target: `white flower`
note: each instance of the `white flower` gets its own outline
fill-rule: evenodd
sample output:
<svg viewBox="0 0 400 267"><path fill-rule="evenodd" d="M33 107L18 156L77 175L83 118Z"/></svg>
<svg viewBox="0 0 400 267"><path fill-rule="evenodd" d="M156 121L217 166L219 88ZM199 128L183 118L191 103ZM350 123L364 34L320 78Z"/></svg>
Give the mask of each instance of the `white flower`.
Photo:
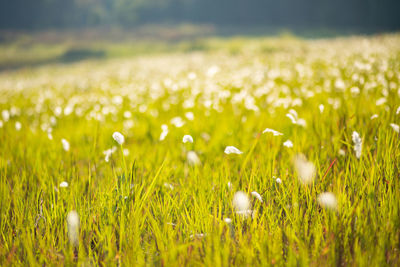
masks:
<svg viewBox="0 0 400 267"><path fill-rule="evenodd" d="M320 113L323 113L324 111L324 106L325 105L321 104L319 106Z"/></svg>
<svg viewBox="0 0 400 267"><path fill-rule="evenodd" d="M227 184L227 185L230 191L232 188L232 183L229 181Z"/></svg>
<svg viewBox="0 0 400 267"><path fill-rule="evenodd" d="M174 186L172 184L168 183L164 183L164 186L169 189L172 190L174 189Z"/></svg>
<svg viewBox="0 0 400 267"><path fill-rule="evenodd" d="M59 186L62 188L64 188L68 187L68 183L66 181L62 181L64 182L61 182Z"/></svg>
<svg viewBox="0 0 400 267"><path fill-rule="evenodd" d="M385 104L387 101L388 100L384 97L380 98L376 101L376 106L379 106Z"/></svg>
<svg viewBox="0 0 400 267"><path fill-rule="evenodd" d="M295 157L294 162L294 166L298 175L299 180L304 184L311 184L315 177L316 171L314 164L306 159L305 156L300 154Z"/></svg>
<svg viewBox="0 0 400 267"><path fill-rule="evenodd" d="M5 123L6 122L9 120L10 116L10 114L8 110L3 110L2 113L2 117Z"/></svg>
<svg viewBox="0 0 400 267"><path fill-rule="evenodd" d="M225 154L242 154L243 152L236 148L237 147L231 146L227 146L224 151Z"/></svg>
<svg viewBox="0 0 400 267"><path fill-rule="evenodd" d="M113 149L108 149L103 152L103 153L105 156L105 161L108 162L109 162L109 160L113 152L114 152Z"/></svg>
<svg viewBox="0 0 400 267"><path fill-rule="evenodd" d="M15 123L15 127L17 131L20 131L22 127L22 124L18 121L16 122Z"/></svg>
<svg viewBox="0 0 400 267"><path fill-rule="evenodd" d="M114 132L112 136L115 141L120 145L122 145L124 143L125 139L123 135L119 132Z"/></svg>
<svg viewBox="0 0 400 267"><path fill-rule="evenodd" d="M400 131L400 126L396 124L392 123L390 123L390 125L393 129L395 132L399 133Z"/></svg>
<svg viewBox="0 0 400 267"><path fill-rule="evenodd" d="M369 118L372 120L378 118L378 114L374 114Z"/></svg>
<svg viewBox="0 0 400 267"><path fill-rule="evenodd" d="M176 117L172 118L170 122L176 127L178 128L182 127L185 123L181 117Z"/></svg>
<svg viewBox="0 0 400 267"><path fill-rule="evenodd" d="M67 216L68 235L69 237L70 243L74 245L75 246L77 246L79 242L79 216L77 212L75 211L70 211Z"/></svg>
<svg viewBox="0 0 400 267"><path fill-rule="evenodd" d="M284 146L290 148L294 147L293 146L293 143L289 140L288 140L284 142L283 145Z"/></svg>
<svg viewBox="0 0 400 267"><path fill-rule="evenodd" d="M396 115L399 115L400 113L400 106L399 106L396 111Z"/></svg>
<svg viewBox="0 0 400 267"><path fill-rule="evenodd" d="M189 151L187 154L187 161L189 165L193 165L192 166L201 164L201 162L197 154L193 151Z"/></svg>
<svg viewBox="0 0 400 267"><path fill-rule="evenodd" d="M227 218L224 219L225 223L230 224L232 223L232 219L227 217Z"/></svg>
<svg viewBox="0 0 400 267"><path fill-rule="evenodd" d="M337 205L337 201L335 196L333 193L329 192L325 192L318 195L318 203L323 207L329 209L336 209Z"/></svg>
<svg viewBox="0 0 400 267"><path fill-rule="evenodd" d="M254 191L250 193L261 202L263 202L262 196L258 193L258 192Z"/></svg>
<svg viewBox="0 0 400 267"><path fill-rule="evenodd" d="M65 139L63 139L61 140L63 148L65 151L69 151L70 147L70 146L69 142Z"/></svg>
<svg viewBox="0 0 400 267"><path fill-rule="evenodd" d="M168 131L168 126L166 124L162 124L164 125L161 125L162 133L160 135L159 140L162 141L165 139L168 134L169 130Z"/></svg>
<svg viewBox="0 0 400 267"><path fill-rule="evenodd" d="M187 143L188 142L193 143L193 139L191 135L184 135L183 138L183 143Z"/></svg>
<svg viewBox="0 0 400 267"><path fill-rule="evenodd" d="M249 210L250 204L249 198L248 198L247 194L241 191L237 191L239 192L236 192L233 198L232 204L235 209L237 213L241 214L245 214Z"/></svg>
<svg viewBox="0 0 400 267"><path fill-rule="evenodd" d="M130 153L129 149L125 148L123 150L123 155L126 157L130 155Z"/></svg>
<svg viewBox="0 0 400 267"><path fill-rule="evenodd" d="M193 112L187 112L186 111L185 116L188 120L193 121L194 120L194 116Z"/></svg>
<svg viewBox="0 0 400 267"><path fill-rule="evenodd" d="M279 184L283 183L282 182L280 178L278 178L280 177L276 178L276 182Z"/></svg>
<svg viewBox="0 0 400 267"><path fill-rule="evenodd" d="M293 124L297 124L297 120L294 116L293 114L289 113L285 115L287 116L285 117L288 117L291 121Z"/></svg>
<svg viewBox="0 0 400 267"><path fill-rule="evenodd" d="M354 143L354 150L357 158L359 159L361 157L362 149L362 140L359 134L355 131L353 131L352 135L352 139Z"/></svg>
<svg viewBox="0 0 400 267"><path fill-rule="evenodd" d="M345 150L341 149L339 149L339 155L341 156L345 156L346 154Z"/></svg>
<svg viewBox="0 0 400 267"><path fill-rule="evenodd" d="M278 136L283 135L283 134L279 132L269 128L267 128L263 131L263 135L265 133L272 133L274 137L275 136Z"/></svg>

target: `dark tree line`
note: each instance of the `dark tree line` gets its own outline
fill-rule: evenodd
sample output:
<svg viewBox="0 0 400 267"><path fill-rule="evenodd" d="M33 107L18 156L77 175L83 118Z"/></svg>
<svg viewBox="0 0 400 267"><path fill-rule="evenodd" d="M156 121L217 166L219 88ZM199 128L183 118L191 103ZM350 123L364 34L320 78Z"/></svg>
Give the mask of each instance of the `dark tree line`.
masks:
<svg viewBox="0 0 400 267"><path fill-rule="evenodd" d="M400 30L400 0L0 0L0 29L34 29L57 28L70 28L112 25L130 27L146 23L178 23L182 22L203 23L211 23L219 25L261 25L291 27L319 27L342 28L351 27L378 30Z"/></svg>

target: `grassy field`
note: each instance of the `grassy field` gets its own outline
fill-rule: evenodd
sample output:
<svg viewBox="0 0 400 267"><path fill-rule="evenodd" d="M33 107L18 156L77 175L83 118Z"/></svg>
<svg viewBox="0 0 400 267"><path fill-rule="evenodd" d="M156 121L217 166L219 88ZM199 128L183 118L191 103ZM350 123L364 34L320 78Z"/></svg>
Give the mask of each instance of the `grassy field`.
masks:
<svg viewBox="0 0 400 267"><path fill-rule="evenodd" d="M38 44L2 43L0 56L0 127L0 264L28 266L43 265L73 265L254 266L260 265L319 266L333 265L370 266L400 265L400 53L400 34L307 40L292 37L208 39L175 43L127 43L93 47L87 44L76 49L64 44Z"/></svg>

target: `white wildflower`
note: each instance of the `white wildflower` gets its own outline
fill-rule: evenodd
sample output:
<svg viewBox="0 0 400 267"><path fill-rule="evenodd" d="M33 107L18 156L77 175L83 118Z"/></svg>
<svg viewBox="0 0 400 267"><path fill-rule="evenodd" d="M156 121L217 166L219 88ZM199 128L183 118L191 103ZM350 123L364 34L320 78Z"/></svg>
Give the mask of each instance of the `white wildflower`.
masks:
<svg viewBox="0 0 400 267"><path fill-rule="evenodd" d="M323 113L324 111L324 106L325 105L321 104L319 106L320 113Z"/></svg>
<svg viewBox="0 0 400 267"><path fill-rule="evenodd" d="M333 193L329 192L325 192L318 195L318 203L323 207L329 209L336 209L337 205L337 201L335 196Z"/></svg>
<svg viewBox="0 0 400 267"><path fill-rule="evenodd" d="M262 197L258 192L254 191L250 193L252 194L251 195L258 199L260 202L264 202L263 201Z"/></svg>
<svg viewBox="0 0 400 267"><path fill-rule="evenodd" d="M187 161L189 165L193 165L192 166L201 164L201 162L197 154L193 151L189 151L187 154Z"/></svg>
<svg viewBox="0 0 400 267"><path fill-rule="evenodd" d="M172 190L174 189L174 186L172 184L168 183L164 183L164 186L169 189Z"/></svg>
<svg viewBox="0 0 400 267"><path fill-rule="evenodd" d="M190 135L184 135L183 138L183 143L187 143L188 142L193 143L194 142L192 136Z"/></svg>
<svg viewBox="0 0 400 267"><path fill-rule="evenodd" d="M64 182L61 182L59 186L62 188L64 188L68 187L68 183L66 181L62 181Z"/></svg>
<svg viewBox="0 0 400 267"><path fill-rule="evenodd" d="M379 106L385 104L387 101L388 100L384 97L380 98L376 101L376 106Z"/></svg>
<svg viewBox="0 0 400 267"><path fill-rule="evenodd" d="M239 192L236 192L233 198L233 203L232 201L233 206L238 214L242 214L246 215L248 213L250 205L250 202L248 197L247 194L241 191L237 191Z"/></svg>
<svg viewBox="0 0 400 267"><path fill-rule="evenodd" d="M299 180L304 184L308 184L312 183L315 177L316 171L315 167L313 163L307 160L305 156L300 154L295 157L294 162L294 166L298 175Z"/></svg>
<svg viewBox="0 0 400 267"><path fill-rule="evenodd" d="M341 149L339 149L339 152L338 152L340 156L345 156L346 154L345 150Z"/></svg>
<svg viewBox="0 0 400 267"><path fill-rule="evenodd" d="M232 219L227 217L227 218L224 219L225 223L230 224L232 223Z"/></svg>
<svg viewBox="0 0 400 267"><path fill-rule="evenodd" d="M179 128L181 128L185 123L181 117L176 117L172 118L170 122L176 127Z"/></svg>
<svg viewBox="0 0 400 267"><path fill-rule="evenodd" d="M395 132L398 133L400 132L400 126L396 124L392 123L390 123L390 125Z"/></svg>
<svg viewBox="0 0 400 267"><path fill-rule="evenodd" d="M193 112L187 112L186 111L185 116L188 120L193 121L194 120L194 116Z"/></svg>
<svg viewBox="0 0 400 267"><path fill-rule="evenodd" d="M63 139L61 140L63 148L65 151L69 151L70 147L70 146L69 142L65 139Z"/></svg>
<svg viewBox="0 0 400 267"><path fill-rule="evenodd" d="M237 147L231 146L227 146L224 151L225 154L242 154L243 152L236 148Z"/></svg>
<svg viewBox="0 0 400 267"><path fill-rule="evenodd" d="M120 145L122 145L125 141L125 139L123 135L119 132L114 132L112 136L115 141Z"/></svg>
<svg viewBox="0 0 400 267"><path fill-rule="evenodd" d="M284 142L283 145L284 146L290 148L294 147L293 146L293 145L292 141L288 140Z"/></svg>
<svg viewBox="0 0 400 267"><path fill-rule="evenodd" d="M263 131L263 135L265 133L272 133L274 137L275 136L278 136L283 135L283 134L279 132L269 128L267 128Z"/></svg>
<svg viewBox="0 0 400 267"><path fill-rule="evenodd" d="M123 150L123 155L126 157L130 155L130 153L129 149L125 148Z"/></svg>
<svg viewBox="0 0 400 267"><path fill-rule="evenodd" d="M75 211L70 211L67 216L68 236L71 244L75 246L77 246L79 242L79 224L80 224L79 220L79 216L77 212Z"/></svg>
<svg viewBox="0 0 400 267"><path fill-rule="evenodd" d="M359 134L355 131L353 131L352 135L352 139L354 143L354 150L357 158L359 159L361 157L362 149L362 140Z"/></svg>
<svg viewBox="0 0 400 267"><path fill-rule="evenodd" d="M16 122L15 123L15 129L18 131L20 131L22 127L22 124L18 121Z"/></svg>
<svg viewBox="0 0 400 267"><path fill-rule="evenodd" d="M374 114L369 118L372 120L378 118L378 114Z"/></svg>
<svg viewBox="0 0 400 267"><path fill-rule="evenodd" d="M165 139L169 132L168 127L166 124L162 124L164 125L161 125L162 133L160 135L159 140L162 141Z"/></svg>
<svg viewBox="0 0 400 267"><path fill-rule="evenodd" d="M10 114L8 110L3 110L2 113L2 117L5 123L6 122L10 119Z"/></svg>
<svg viewBox="0 0 400 267"><path fill-rule="evenodd" d="M400 113L400 106L399 106L396 111L396 115L399 115Z"/></svg>
<svg viewBox="0 0 400 267"><path fill-rule="evenodd" d="M280 178L278 178L280 177L276 178L276 182L279 184L283 183L282 182Z"/></svg>

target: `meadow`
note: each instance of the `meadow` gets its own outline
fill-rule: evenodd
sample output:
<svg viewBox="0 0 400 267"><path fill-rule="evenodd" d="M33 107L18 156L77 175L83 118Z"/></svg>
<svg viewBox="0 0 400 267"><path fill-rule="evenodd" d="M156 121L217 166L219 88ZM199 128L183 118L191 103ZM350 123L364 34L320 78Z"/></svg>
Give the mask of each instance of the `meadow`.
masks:
<svg viewBox="0 0 400 267"><path fill-rule="evenodd" d="M400 265L400 56L400 34L319 39L304 39L293 37L206 38L195 42L185 41L173 44L153 43L109 44L93 49L69 49L59 45L5 44L1 45L0 101L0 264L4 266L74 265L131 266L151 265L164 266L333 266L396 266ZM87 56L82 60L75 60L76 54Z"/></svg>

